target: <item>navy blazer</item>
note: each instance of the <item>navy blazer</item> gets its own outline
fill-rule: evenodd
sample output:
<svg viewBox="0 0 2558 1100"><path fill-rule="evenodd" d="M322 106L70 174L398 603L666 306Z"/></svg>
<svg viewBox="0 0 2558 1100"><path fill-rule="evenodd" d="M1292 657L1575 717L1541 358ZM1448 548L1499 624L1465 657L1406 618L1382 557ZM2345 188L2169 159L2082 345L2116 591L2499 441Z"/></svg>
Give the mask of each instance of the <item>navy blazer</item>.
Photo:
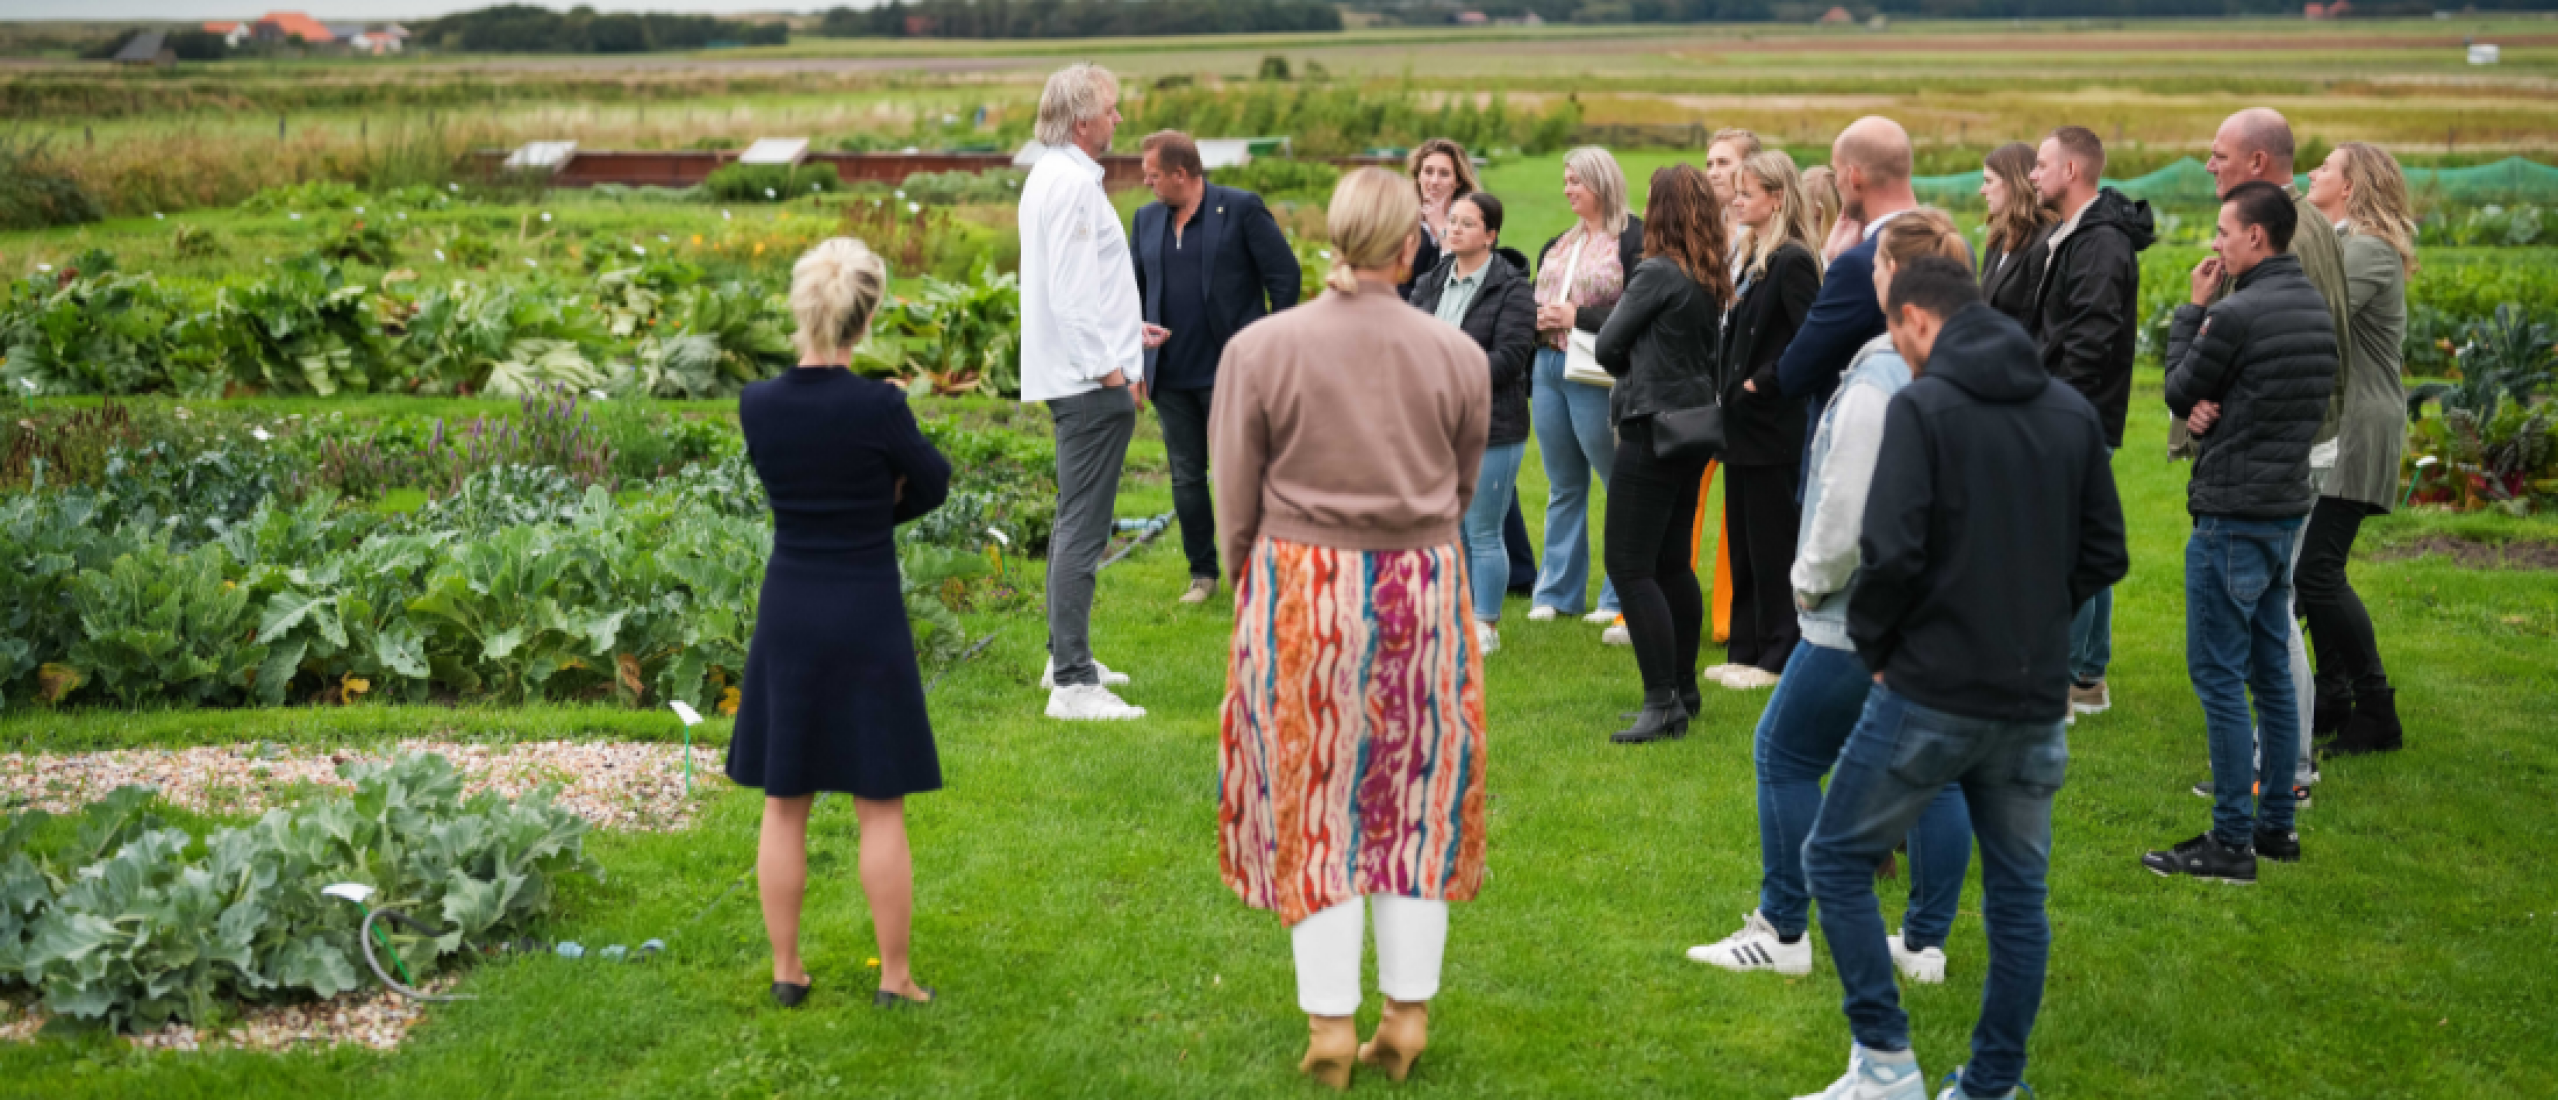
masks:
<svg viewBox="0 0 2558 1100"><path fill-rule="evenodd" d="M1298 303L1301 292L1301 269L1292 250L1260 196L1250 192L1208 183L1187 233L1203 234L1213 245L1202 257L1206 307L1211 327L1208 362L1182 372L1195 380L1202 373L1212 378L1227 341L1251 322ZM1162 285L1149 274L1162 271L1161 259L1170 209L1160 201L1141 206L1135 213L1132 242L1133 264L1147 324L1161 324ZM1157 348L1144 351L1147 383L1155 385L1162 377L1156 366Z"/></svg>
<svg viewBox="0 0 2558 1100"><path fill-rule="evenodd" d="M1785 397L1806 402L1815 419L1859 349L1888 329L1874 289L1873 268L1879 234L1869 236L1828 264L1818 294L1786 348L1777 368L1779 388Z"/></svg>

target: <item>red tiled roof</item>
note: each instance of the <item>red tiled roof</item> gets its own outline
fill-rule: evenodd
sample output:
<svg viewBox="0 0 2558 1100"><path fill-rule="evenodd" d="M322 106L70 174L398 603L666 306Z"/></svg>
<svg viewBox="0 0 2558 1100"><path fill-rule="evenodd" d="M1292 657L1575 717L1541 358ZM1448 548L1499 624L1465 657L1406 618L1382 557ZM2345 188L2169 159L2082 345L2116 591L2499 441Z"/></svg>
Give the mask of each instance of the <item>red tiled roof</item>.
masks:
<svg viewBox="0 0 2558 1100"><path fill-rule="evenodd" d="M237 29L241 25L235 21L226 21L222 22L208 22L202 25L202 30L208 33L219 35L226 35Z"/></svg>
<svg viewBox="0 0 2558 1100"><path fill-rule="evenodd" d="M326 26L306 14L295 12L272 12L258 20L258 24L274 24L284 35L298 35L307 43L322 43L335 41L335 37Z"/></svg>

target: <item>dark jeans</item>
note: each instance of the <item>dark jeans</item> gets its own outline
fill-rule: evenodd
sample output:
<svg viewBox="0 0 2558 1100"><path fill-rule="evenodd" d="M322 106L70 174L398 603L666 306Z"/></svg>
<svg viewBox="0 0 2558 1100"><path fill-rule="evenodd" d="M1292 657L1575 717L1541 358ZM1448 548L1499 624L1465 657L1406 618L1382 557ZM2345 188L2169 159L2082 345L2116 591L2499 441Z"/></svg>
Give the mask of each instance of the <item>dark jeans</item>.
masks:
<svg viewBox="0 0 2558 1100"><path fill-rule="evenodd" d="M1923 707L1877 684L1842 752L1803 858L1823 929L1845 991L1844 1006L1856 1043L1875 1050L1901 1051L1911 1046L1874 890L1874 867L1953 783L1960 785L1982 861L1983 911L1991 961L1961 1091L1974 1096L2002 1095L2019 1083L2026 1065L2026 1047L2042 997L2050 943L2046 905L2053 798L2065 778L2068 750L2063 722L2012 722L1967 718Z"/></svg>
<svg viewBox="0 0 2558 1100"><path fill-rule="evenodd" d="M1510 562L1508 593L1526 598L1533 594L1537 573L1537 565L1530 536L1524 520L1517 493L1514 487L1503 527L1503 535Z"/></svg>
<svg viewBox="0 0 2558 1100"><path fill-rule="evenodd" d="M1822 806L1821 780L1828 775L1864 709L1873 683L1856 653L1800 642L1758 723L1753 743L1762 849L1761 915L1780 935L1793 936L1807 931L1811 898L1802 863L1802 850ZM1911 894L1903 925L1905 942L1912 950L1943 946L1950 935L1969 861L1972 840L1970 820L1959 786L1949 784L1930 802L1907 839L1911 868Z"/></svg>
<svg viewBox="0 0 2558 1100"><path fill-rule="evenodd" d="M1730 541L1732 601L1729 661L1781 674L1801 635L1790 584L1790 570L1796 548L1800 507L1793 497L1797 471L1791 466L1726 467L1725 472L1725 535Z"/></svg>
<svg viewBox="0 0 2558 1100"><path fill-rule="evenodd" d="M2269 762L2295 760L2301 731L2291 667L2291 550L2302 519L2264 520L2198 516L2186 552L2187 641L2189 674L2206 716L2215 801L2212 831L2225 846L2251 846L2255 829L2287 833L2294 825L2293 783L2270 779L2255 793L2260 735L2262 758ZM2255 708L2254 722L2248 710L2251 691Z"/></svg>
<svg viewBox="0 0 2558 1100"><path fill-rule="evenodd" d="M2380 511L2367 504L2335 497L2321 497L2311 514L2296 576L2298 610L2308 623L2322 694L2349 689L2357 697L2368 698L2389 686L2370 617L2346 575L2350 551L2363 519Z"/></svg>
<svg viewBox="0 0 2558 1100"><path fill-rule="evenodd" d="M1176 515L1191 578L1213 580L1220 576L1212 493L1210 488L1207 433L1213 388L1160 391L1151 395L1163 430Z"/></svg>
<svg viewBox="0 0 2558 1100"><path fill-rule="evenodd" d="M1606 512L1604 564L1608 578L1618 595L1647 695L1694 685L1706 614L1689 536L1693 528L1705 458L1664 463L1653 455L1649 420L1632 420L1620 425Z"/></svg>
<svg viewBox="0 0 2558 1100"><path fill-rule="evenodd" d="M1055 683L1062 687L1100 683L1091 648L1090 616L1099 565L1112 533L1116 495L1136 416L1132 394L1124 387L1101 389L1047 402L1054 425L1059 500L1051 539L1046 587L1049 651L1055 663Z"/></svg>

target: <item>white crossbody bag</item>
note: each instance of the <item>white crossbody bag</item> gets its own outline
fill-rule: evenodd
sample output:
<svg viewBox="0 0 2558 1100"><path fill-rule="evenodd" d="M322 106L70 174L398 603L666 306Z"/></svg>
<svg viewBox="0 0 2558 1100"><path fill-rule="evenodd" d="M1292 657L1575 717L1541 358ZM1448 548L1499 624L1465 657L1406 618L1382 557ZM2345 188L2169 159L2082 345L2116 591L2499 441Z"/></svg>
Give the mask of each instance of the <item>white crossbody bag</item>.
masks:
<svg viewBox="0 0 2558 1100"><path fill-rule="evenodd" d="M1613 388L1617 380L1602 368L1595 357L1595 334L1582 331L1575 327L1568 329L1564 380L1605 388ZM1567 304L1581 249L1576 246L1567 262L1567 268L1561 284L1561 292Z"/></svg>

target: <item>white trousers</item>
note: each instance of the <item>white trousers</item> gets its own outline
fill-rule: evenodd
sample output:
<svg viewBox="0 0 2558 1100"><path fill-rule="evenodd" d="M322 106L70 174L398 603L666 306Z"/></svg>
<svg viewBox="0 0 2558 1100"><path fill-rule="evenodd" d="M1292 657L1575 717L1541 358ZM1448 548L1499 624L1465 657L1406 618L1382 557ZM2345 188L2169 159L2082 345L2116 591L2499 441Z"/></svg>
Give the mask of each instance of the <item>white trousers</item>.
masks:
<svg viewBox="0 0 2558 1100"><path fill-rule="evenodd" d="M1291 930L1301 1009L1311 1016L1353 1016L1362 1002L1363 899L1356 898L1311 915ZM1430 1001L1438 991L1448 925L1448 903L1390 895L1374 895L1379 986L1386 998L1407 1003Z"/></svg>

